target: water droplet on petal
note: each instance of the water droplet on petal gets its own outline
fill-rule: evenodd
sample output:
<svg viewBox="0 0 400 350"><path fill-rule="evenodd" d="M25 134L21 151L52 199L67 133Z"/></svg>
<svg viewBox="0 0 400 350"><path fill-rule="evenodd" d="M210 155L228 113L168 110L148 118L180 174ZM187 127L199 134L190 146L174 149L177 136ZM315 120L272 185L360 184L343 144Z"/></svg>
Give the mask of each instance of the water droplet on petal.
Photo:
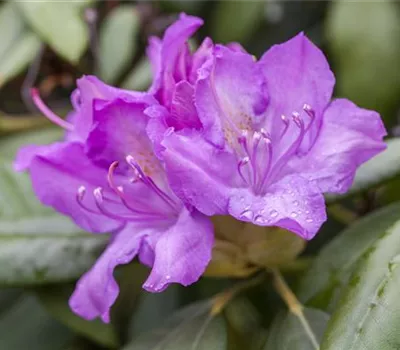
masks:
<svg viewBox="0 0 400 350"><path fill-rule="evenodd" d="M165 278L166 280L170 280L171 278L171 276L170 275L166 275Z"/></svg>
<svg viewBox="0 0 400 350"><path fill-rule="evenodd" d="M306 222L311 223L313 222L313 219L311 218L306 218Z"/></svg>
<svg viewBox="0 0 400 350"><path fill-rule="evenodd" d="M263 224L265 221L265 220L261 215L257 215L254 220L255 222L259 224Z"/></svg>
<svg viewBox="0 0 400 350"><path fill-rule="evenodd" d="M250 210L247 210L243 211L240 215L240 217L244 219L253 220L253 216L254 216L253 212Z"/></svg>
<svg viewBox="0 0 400 350"><path fill-rule="evenodd" d="M296 212L292 212L290 215L292 218L296 218L298 215Z"/></svg>
<svg viewBox="0 0 400 350"><path fill-rule="evenodd" d="M308 210L306 210L305 213L308 214L311 212Z"/></svg>
<svg viewBox="0 0 400 350"><path fill-rule="evenodd" d="M299 201L295 200L293 203L294 206L298 206L299 205Z"/></svg>
<svg viewBox="0 0 400 350"><path fill-rule="evenodd" d="M245 198L244 197L240 197L240 202L244 202Z"/></svg>
<svg viewBox="0 0 400 350"><path fill-rule="evenodd" d="M265 210L263 209L261 209L260 212L260 214L264 214Z"/></svg>
<svg viewBox="0 0 400 350"><path fill-rule="evenodd" d="M273 219L274 218L278 216L278 212L276 210L272 210L270 213L270 215Z"/></svg>

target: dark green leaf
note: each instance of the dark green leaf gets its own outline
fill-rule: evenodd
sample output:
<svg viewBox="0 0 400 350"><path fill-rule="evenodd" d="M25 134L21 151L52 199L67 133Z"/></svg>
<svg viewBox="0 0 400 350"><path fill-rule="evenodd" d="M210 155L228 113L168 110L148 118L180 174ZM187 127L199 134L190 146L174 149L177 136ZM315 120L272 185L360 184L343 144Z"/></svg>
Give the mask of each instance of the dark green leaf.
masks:
<svg viewBox="0 0 400 350"><path fill-rule="evenodd" d="M398 66L400 59L400 32L400 9L395 1L388 0L376 1L354 1L343 0L333 2L328 14L327 27L327 34L334 63L337 80L337 95L348 98L363 107L375 110L384 114L386 120L392 119L398 106L398 98L400 91L400 72Z"/></svg>
<svg viewBox="0 0 400 350"><path fill-rule="evenodd" d="M0 313L0 349L9 350L20 350L24 349L35 350L63 350L72 340L75 336L67 328L50 318L43 309L34 296L23 294L16 300L5 310Z"/></svg>
<svg viewBox="0 0 400 350"><path fill-rule="evenodd" d="M374 244L378 241L382 233L400 218L400 203L395 203L361 219L346 229L330 243L322 249L310 268L300 282L297 294L302 302L312 305L325 310L333 310L341 291L346 285L358 259Z"/></svg>
<svg viewBox="0 0 400 350"><path fill-rule="evenodd" d="M84 21L82 16L81 9L71 2L63 2L59 1L51 2L36 2L29 1L25 2L15 2L15 4L28 23L38 35L60 55L71 62L76 64L86 49L88 43L89 35L87 26Z"/></svg>
<svg viewBox="0 0 400 350"><path fill-rule="evenodd" d="M263 350L315 350L315 347L311 341L309 336L306 332L304 327L296 316L290 313L286 313L277 316L270 329L267 342ZM307 320L310 330L317 341L320 341L322 337L330 316L328 314L316 309L307 308L303 310L306 321ZM337 348L337 350L342 349L346 348Z"/></svg>
<svg viewBox="0 0 400 350"><path fill-rule="evenodd" d="M174 314L164 325L164 327L156 329L134 340L122 350L219 350L225 350L227 346L226 324L222 315L210 315L211 302L207 301L197 303L189 306Z"/></svg>
<svg viewBox="0 0 400 350"><path fill-rule="evenodd" d="M327 201L332 202L343 197L344 197L364 191L370 188L386 182L392 179L400 174L400 138L395 138L387 141L387 149L373 158L369 161L361 166L357 171L354 182L350 190L345 195L331 195L327 196Z"/></svg>
<svg viewBox="0 0 400 350"><path fill-rule="evenodd" d="M335 311L329 323L321 345L321 350L351 349L356 350L394 350L400 348L400 305L399 300L400 278L400 220L390 228L379 230L385 233L364 254L360 260L357 268L342 295Z"/></svg>
<svg viewBox="0 0 400 350"><path fill-rule="evenodd" d="M140 28L140 18L135 6L131 5L123 5L115 8L108 16L103 23L100 34L99 59L99 72L101 77L107 82L111 83L115 81L126 67L131 63L136 52L138 39L138 32Z"/></svg>
<svg viewBox="0 0 400 350"><path fill-rule="evenodd" d="M74 314L70 309L68 304L68 300L74 289L74 285L68 285L58 285L36 288L35 291L39 299L48 312L56 319L77 333L83 335L99 344L109 347L116 348L118 344L118 341L116 332L111 324L106 324L97 319L92 321L88 321Z"/></svg>
<svg viewBox="0 0 400 350"><path fill-rule="evenodd" d="M211 22L213 38L216 42L221 42L226 43L232 41L242 42L249 38L263 19L265 5L265 1L221 1L216 4L216 8L213 12Z"/></svg>

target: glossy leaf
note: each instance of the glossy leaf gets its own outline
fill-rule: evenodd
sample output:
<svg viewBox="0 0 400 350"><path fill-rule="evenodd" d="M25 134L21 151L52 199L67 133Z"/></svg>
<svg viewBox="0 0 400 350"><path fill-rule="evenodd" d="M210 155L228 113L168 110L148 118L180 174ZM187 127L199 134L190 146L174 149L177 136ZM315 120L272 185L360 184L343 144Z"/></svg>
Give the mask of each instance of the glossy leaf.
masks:
<svg viewBox="0 0 400 350"><path fill-rule="evenodd" d="M331 195L327 196L328 202L332 202L341 198L364 191L370 188L375 187L392 179L400 175L400 138L395 138L387 140L387 149L364 164L357 170L353 185L347 193L343 195Z"/></svg>
<svg viewBox="0 0 400 350"><path fill-rule="evenodd" d="M400 348L400 306L399 299L400 277L400 220L390 228L379 232L384 233L364 254L360 260L357 269L353 274L347 287L343 292L337 307L328 326L320 350L350 349L355 350L392 350Z"/></svg>
<svg viewBox="0 0 400 350"><path fill-rule="evenodd" d="M327 33L330 50L335 66L335 71L337 78L337 95L348 98L365 108L376 110L384 115L387 121L393 120L398 103L398 98L400 91L400 71L397 66L400 59L400 46L395 43L400 42L400 10L395 1L385 0L377 2L367 2L340 0L333 3L328 13L327 26Z"/></svg>
<svg viewBox="0 0 400 350"><path fill-rule="evenodd" d="M82 335L104 346L115 348L118 346L118 341L116 332L111 324L106 324L97 319L92 321L88 321L74 314L70 309L68 304L68 300L75 286L71 285L61 285L47 286L36 288L35 292L42 304L49 313L51 315L60 322L78 334Z"/></svg>
<svg viewBox="0 0 400 350"><path fill-rule="evenodd" d="M312 343L303 326L297 317L290 313L278 315L274 321L269 331L268 339L263 350L316 350ZM307 308L303 310L305 318L310 326L310 330L313 334L316 340L320 342L329 319L329 315L322 311L315 309ZM339 349L346 349L344 348L336 348Z"/></svg>
<svg viewBox="0 0 400 350"><path fill-rule="evenodd" d="M135 6L131 5L123 5L115 8L106 18L102 26L100 34L99 57L99 76L107 82L112 83L116 80L126 67L131 63L136 52L138 39L138 32L140 28L140 18Z"/></svg>
<svg viewBox="0 0 400 350"><path fill-rule="evenodd" d="M336 304L341 291L347 284L358 259L374 244L379 240L382 233L400 218L400 203L398 202L375 212L361 219L346 229L321 250L310 268L301 280L297 293L300 300L308 305L312 305L325 310L333 310Z"/></svg>
<svg viewBox="0 0 400 350"><path fill-rule="evenodd" d="M158 328L134 340L122 349L125 350L185 350L189 349L198 350L225 350L227 346L226 324L222 315L210 315L211 302L200 302L189 306L177 312L166 322L162 328Z"/></svg>
<svg viewBox="0 0 400 350"><path fill-rule="evenodd" d="M30 1L28 2L15 2L15 5L35 32L50 46L60 55L72 63L76 64L86 49L88 43L89 35L87 26L84 21L82 13L80 8L70 2L34 2Z"/></svg>
<svg viewBox="0 0 400 350"><path fill-rule="evenodd" d="M15 285L34 284L70 280L78 277L91 266L107 241L107 237L103 235L93 235L83 232L72 223L68 218L55 213L48 208L43 207L32 193L30 181L26 174L18 174L13 171L9 161L0 160L0 284L7 285Z"/></svg>

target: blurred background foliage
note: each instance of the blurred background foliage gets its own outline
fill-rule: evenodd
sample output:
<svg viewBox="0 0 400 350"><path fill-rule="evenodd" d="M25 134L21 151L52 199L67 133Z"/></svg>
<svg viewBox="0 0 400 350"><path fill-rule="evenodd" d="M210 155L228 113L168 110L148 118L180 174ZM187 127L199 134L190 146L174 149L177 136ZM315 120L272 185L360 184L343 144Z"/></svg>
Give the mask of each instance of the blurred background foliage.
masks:
<svg viewBox="0 0 400 350"><path fill-rule="evenodd" d="M131 1L105 0L20 2L0 0L0 287L0 349L12 350L155 349L203 349L314 350L320 345L322 350L358 349L363 350L400 349L400 304L398 296L400 285L400 149L400 115L400 2L384 0L372 2L338 0L330 1ZM105 245L106 238L83 233L67 219L40 205L33 195L27 175L13 173L11 164L17 148L26 143L50 143L60 138L61 131L53 127L37 111L29 98L29 88L36 86L48 104L62 116L70 107L69 96L81 74L95 74L108 83L130 89L146 90L151 80L151 70L144 52L149 35L160 36L181 10L204 18L205 22L192 44L197 45L203 37L210 36L217 42L238 41L250 52L258 57L273 44L283 42L302 30L326 53L337 79L335 96L350 98L362 107L374 109L381 113L389 134L387 151L359 169L353 189L344 197L327 196L329 218L316 239L307 245L287 233L244 226L225 218L214 218L217 240L213 261L201 282L187 288L173 286L161 294L147 294L140 289L147 272L145 268L133 263L117 270L122 292L113 310L111 324L84 321L71 313L66 303L77 278L90 267ZM299 299L293 306L285 297L287 290L276 275L257 274L261 267L280 268Z"/></svg>

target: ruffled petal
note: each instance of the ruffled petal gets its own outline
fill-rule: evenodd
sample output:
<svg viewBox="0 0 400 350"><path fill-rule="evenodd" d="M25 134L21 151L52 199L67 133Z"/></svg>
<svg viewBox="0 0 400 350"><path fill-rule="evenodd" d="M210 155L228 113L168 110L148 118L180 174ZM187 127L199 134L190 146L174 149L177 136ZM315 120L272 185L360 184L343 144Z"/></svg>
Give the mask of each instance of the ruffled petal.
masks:
<svg viewBox="0 0 400 350"><path fill-rule="evenodd" d="M167 29L160 46L158 42L153 40L151 44L152 48L148 53L152 53L151 60L153 64L153 70L157 75L153 78L155 82L149 91L154 94L163 105L169 107L172 99L172 95L176 81L175 77L183 75L176 70L186 70L187 66L185 62L188 53L186 43L190 37L203 23L202 19L195 17L181 14L179 19ZM181 58L184 62L178 62ZM186 76L187 72L184 75Z"/></svg>
<svg viewBox="0 0 400 350"><path fill-rule="evenodd" d="M324 55L305 35L301 33L281 45L275 45L264 54L259 62L267 81L269 97L269 104L265 121L265 127L270 133L274 141L279 139L281 130L285 127L280 117L284 115L290 118L293 112L301 113L306 126L310 126L302 144L302 150L307 151L312 145L318 133L323 112L331 98L335 81L334 76ZM315 115L312 119L302 110L305 104L309 104Z"/></svg>
<svg viewBox="0 0 400 350"><path fill-rule="evenodd" d="M286 229L295 233L301 237L308 240L313 238L326 219L324 198L320 192L318 187L305 179L297 175L291 175L285 177L278 182L270 186L267 193L262 196L255 195L247 189L237 189L232 191L232 195L229 202L229 214L241 221L251 222L256 225L263 226L277 226Z"/></svg>
<svg viewBox="0 0 400 350"><path fill-rule="evenodd" d="M121 226L121 222L113 220L99 214L94 214L84 210L78 203L77 198L77 192L81 185L85 186L88 194L84 200L87 206L96 211L96 206L91 194L95 188L100 187L106 188L107 171L95 166L86 156L83 151L83 146L79 143L56 143L49 146L29 146L20 150L16 160L15 167L20 170L29 169L34 191L43 204L50 206L62 213L69 216L81 227L86 230L96 232L109 232L115 230Z"/></svg>
<svg viewBox="0 0 400 350"><path fill-rule="evenodd" d="M91 320L99 316L106 323L110 322L110 309L116 300L119 293L119 287L113 275L114 270L117 265L126 264L133 260L139 251L145 231L138 233L135 227L128 226L114 235L106 249L98 259L94 266L80 278L70 299L69 304L73 312L86 319Z"/></svg>
<svg viewBox="0 0 400 350"><path fill-rule="evenodd" d="M154 264L151 273L143 286L147 290L151 292L161 292L171 283L179 283L186 286L195 282L200 278L211 259L212 248L214 239L212 222L205 216L196 211L191 213L185 208L181 213L176 223L160 236L155 246L155 255Z"/></svg>
<svg viewBox="0 0 400 350"><path fill-rule="evenodd" d="M189 77L189 83L194 84L197 80L198 75L198 71L205 62L209 59L213 52L213 42L210 38L206 37L203 41L202 43L197 50L193 53L191 61L191 65Z"/></svg>
<svg viewBox="0 0 400 350"><path fill-rule="evenodd" d="M356 170L360 165L385 149L383 138L386 134L386 130L378 113L357 107L354 103L345 99L339 99L333 101L324 113L323 122L319 135L313 147L306 156L299 158L294 158L289 164L293 171L315 182L323 192L329 192L344 193L349 189L353 181Z"/></svg>
<svg viewBox="0 0 400 350"><path fill-rule="evenodd" d="M236 162L235 156L210 144L202 137L201 133L195 130L186 130L179 133L167 133L162 144L165 148L162 156L165 163L168 180L172 189L185 203L193 205L204 214L209 215L226 214L229 196L230 187L235 185L237 173Z"/></svg>
<svg viewBox="0 0 400 350"><path fill-rule="evenodd" d="M229 144L235 143L242 130L252 130L254 122L259 120L267 105L267 95L264 78L252 56L238 51L234 51L222 46L216 46L214 56L203 65L199 72L199 78L196 85L195 102L199 117L205 130L207 139L219 146L223 146L226 140Z"/></svg>

